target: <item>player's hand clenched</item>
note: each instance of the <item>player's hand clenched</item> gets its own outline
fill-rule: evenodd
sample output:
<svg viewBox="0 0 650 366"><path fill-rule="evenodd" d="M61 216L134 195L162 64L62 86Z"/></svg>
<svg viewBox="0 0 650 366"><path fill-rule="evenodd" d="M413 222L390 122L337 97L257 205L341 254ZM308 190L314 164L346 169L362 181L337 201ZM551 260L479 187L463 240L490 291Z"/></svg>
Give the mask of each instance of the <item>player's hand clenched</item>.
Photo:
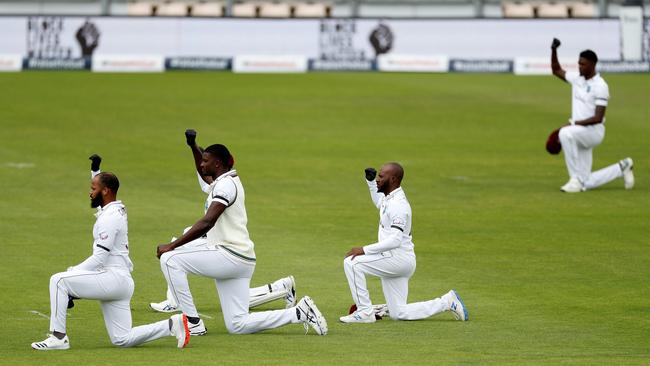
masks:
<svg viewBox="0 0 650 366"><path fill-rule="evenodd" d="M196 139L197 133L195 130L191 129L187 129L185 132L187 146L194 146L196 143Z"/></svg>
<svg viewBox="0 0 650 366"><path fill-rule="evenodd" d="M96 171L100 170L100 166L102 159L98 154L94 154L89 157L89 160L91 160L91 171Z"/></svg>
<svg viewBox="0 0 650 366"><path fill-rule="evenodd" d="M552 45L551 44L551 49L555 50L556 49L561 45L561 43L559 39L555 38L553 38Z"/></svg>
<svg viewBox="0 0 650 366"><path fill-rule="evenodd" d="M375 179L377 172L374 168L370 167L365 169L365 176L367 181L372 181Z"/></svg>

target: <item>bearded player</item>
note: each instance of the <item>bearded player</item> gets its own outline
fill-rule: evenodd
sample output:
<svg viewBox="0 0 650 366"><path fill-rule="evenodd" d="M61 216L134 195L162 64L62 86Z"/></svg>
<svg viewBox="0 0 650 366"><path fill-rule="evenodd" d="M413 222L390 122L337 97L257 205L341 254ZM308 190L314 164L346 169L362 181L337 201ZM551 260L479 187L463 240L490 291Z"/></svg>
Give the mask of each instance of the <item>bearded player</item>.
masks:
<svg viewBox="0 0 650 366"><path fill-rule="evenodd" d="M67 333L67 309L73 305L72 299L84 299L99 300L110 339L115 346L129 347L168 336L175 336L178 341L178 348L186 347L190 336L186 315L174 315L168 320L132 328L130 301L134 290L134 284L131 274L133 265L129 257L128 228L126 208L122 202L116 199L120 181L113 173L104 172L93 175L90 193L91 207L99 209L96 214L97 220L93 228L93 236L92 255L78 265L71 267L65 272L56 273L51 277L49 286L51 310L50 321L50 333L45 340L32 343L31 347L36 350L65 350L70 348L70 342ZM100 160L99 156L94 155L95 160Z"/></svg>

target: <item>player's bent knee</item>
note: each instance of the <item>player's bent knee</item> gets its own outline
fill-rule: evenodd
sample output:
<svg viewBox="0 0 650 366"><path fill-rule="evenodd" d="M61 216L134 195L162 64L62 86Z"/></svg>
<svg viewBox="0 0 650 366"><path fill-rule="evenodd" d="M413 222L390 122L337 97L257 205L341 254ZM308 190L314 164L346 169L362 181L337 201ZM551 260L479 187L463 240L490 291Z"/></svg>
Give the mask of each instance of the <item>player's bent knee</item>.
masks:
<svg viewBox="0 0 650 366"><path fill-rule="evenodd" d="M239 317L234 317L231 321L226 323L226 327L229 333L232 334L247 334L251 332L246 330L246 317L242 316Z"/></svg>
<svg viewBox="0 0 650 366"><path fill-rule="evenodd" d="M125 348L130 346L129 342L128 341L128 337L111 337L111 343L116 346L118 347Z"/></svg>

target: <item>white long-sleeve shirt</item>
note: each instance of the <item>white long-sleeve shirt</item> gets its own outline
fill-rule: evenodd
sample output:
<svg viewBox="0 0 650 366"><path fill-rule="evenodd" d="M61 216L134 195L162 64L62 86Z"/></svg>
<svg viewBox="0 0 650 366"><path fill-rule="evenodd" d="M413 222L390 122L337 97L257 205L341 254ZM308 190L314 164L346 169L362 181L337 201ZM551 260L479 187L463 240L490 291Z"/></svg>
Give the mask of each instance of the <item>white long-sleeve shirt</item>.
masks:
<svg viewBox="0 0 650 366"><path fill-rule="evenodd" d="M399 248L408 251L413 251L414 245L412 241L411 228L411 221L412 217L410 205L402 188L398 188L387 195L377 192L377 185L375 181L367 181L371 197L374 204L379 210L380 220L378 231L378 242L363 247L365 254L376 254Z"/></svg>
<svg viewBox="0 0 650 366"><path fill-rule="evenodd" d="M127 212L125 207L120 200L112 202L98 210L96 214L97 218L93 228L93 254L84 261L73 268L77 270L86 270L93 271L105 268L112 268L133 270L133 265L129 257Z"/></svg>

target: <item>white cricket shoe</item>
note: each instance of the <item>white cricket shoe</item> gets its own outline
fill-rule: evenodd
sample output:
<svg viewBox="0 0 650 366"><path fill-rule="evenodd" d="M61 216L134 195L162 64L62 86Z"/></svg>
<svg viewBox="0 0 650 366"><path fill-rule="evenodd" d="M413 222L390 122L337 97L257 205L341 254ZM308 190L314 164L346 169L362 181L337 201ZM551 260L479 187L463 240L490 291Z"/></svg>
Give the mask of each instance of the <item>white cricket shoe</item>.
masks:
<svg viewBox="0 0 650 366"><path fill-rule="evenodd" d="M309 326L313 328L318 335L326 335L328 331L328 328L326 320L313 301L309 296L304 296L298 303L296 306L296 313L298 318L304 325L306 332L308 332Z"/></svg>
<svg viewBox="0 0 650 366"><path fill-rule="evenodd" d="M169 301L170 300L166 300L159 303L150 303L150 308L158 312L169 313L180 311L180 309L176 306L172 305Z"/></svg>
<svg viewBox="0 0 650 366"><path fill-rule="evenodd" d="M191 337L192 336L201 336L206 334L207 333L207 329L202 319L201 318L197 324L192 324L192 323L188 321L188 325Z"/></svg>
<svg viewBox="0 0 650 366"><path fill-rule="evenodd" d="M297 299L296 298L296 292L295 288L296 288L295 280L293 276L289 276L282 279L283 285L287 292L287 295L284 297L285 301L285 308L287 309L296 306Z"/></svg>
<svg viewBox="0 0 650 366"><path fill-rule="evenodd" d="M624 183L625 189L633 189L635 182L633 171L633 160L629 157L619 161L619 165L623 174Z"/></svg>
<svg viewBox="0 0 650 366"><path fill-rule="evenodd" d="M449 304L449 309L457 320L465 321L469 320L468 312L464 304L459 296L455 291L456 290L451 290L446 294L447 300Z"/></svg>
<svg viewBox="0 0 650 366"><path fill-rule="evenodd" d="M31 343L31 347L36 350L48 351L49 350L66 350L70 348L69 340L67 334L61 339L59 339L52 334L48 334L48 336L45 340L38 342Z"/></svg>
<svg viewBox="0 0 650 366"><path fill-rule="evenodd" d="M177 314L172 316L171 317L171 333L178 339L177 348L183 348L189 343L190 335L188 324L187 316L184 314Z"/></svg>
<svg viewBox="0 0 650 366"><path fill-rule="evenodd" d="M356 311L351 314L344 316L340 317L339 320L344 323L372 323L376 322L375 312L374 311L370 314L369 315L365 315L358 311Z"/></svg>
<svg viewBox="0 0 650 366"><path fill-rule="evenodd" d="M561 191L568 193L576 193L584 191L585 189L582 183L576 178L571 178L565 185L560 188Z"/></svg>

